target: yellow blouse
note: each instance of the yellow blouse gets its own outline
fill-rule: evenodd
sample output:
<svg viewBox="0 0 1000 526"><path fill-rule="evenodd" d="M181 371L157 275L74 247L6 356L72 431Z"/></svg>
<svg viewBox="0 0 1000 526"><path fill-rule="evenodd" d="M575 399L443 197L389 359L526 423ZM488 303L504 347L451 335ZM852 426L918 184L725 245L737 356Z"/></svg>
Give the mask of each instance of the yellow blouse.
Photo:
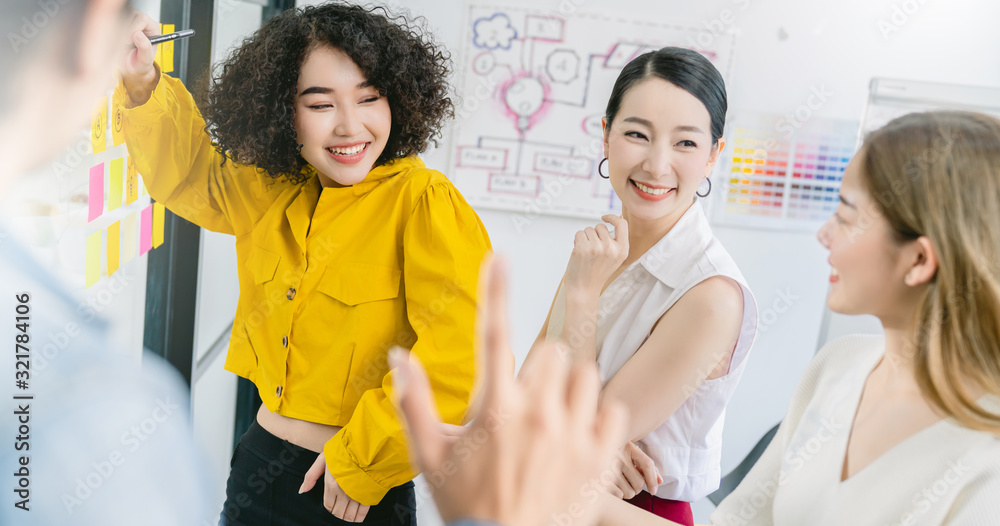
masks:
<svg viewBox="0 0 1000 526"><path fill-rule="evenodd" d="M114 108L122 108L124 137L150 195L175 213L207 229L235 235L240 293L225 368L254 382L268 410L297 419L344 427L324 447L328 468L347 494L364 505L377 505L388 490L413 478L401 426L390 403L391 377L386 357L392 345L408 348L420 358L429 373L442 419L458 425L468 408L474 376L473 332L477 278L481 261L491 248L488 235L478 216L443 174L427 168L418 157L409 157L372 170L363 182L344 188L322 188L314 169L307 167L310 179L298 185L275 179L255 167L222 161L204 130L204 122L185 86L173 77L162 75L149 101L133 109L121 82L114 93Z"/></svg>

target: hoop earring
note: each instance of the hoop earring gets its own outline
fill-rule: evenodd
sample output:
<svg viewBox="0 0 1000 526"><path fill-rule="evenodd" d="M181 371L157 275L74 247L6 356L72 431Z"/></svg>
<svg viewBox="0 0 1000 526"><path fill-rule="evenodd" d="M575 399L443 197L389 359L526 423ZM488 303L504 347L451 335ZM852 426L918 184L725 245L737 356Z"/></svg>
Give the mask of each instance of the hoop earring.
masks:
<svg viewBox="0 0 1000 526"><path fill-rule="evenodd" d="M604 163L608 161L608 158L604 157L602 160L599 164L598 169L599 176L606 179L609 179L610 177L609 175L605 175L601 172L601 168L604 164Z"/></svg>
<svg viewBox="0 0 1000 526"><path fill-rule="evenodd" d="M696 192L696 195L699 197L704 198L708 196L710 194L712 187L711 179L710 178L706 178L709 184L709 187L707 191L703 194Z"/></svg>

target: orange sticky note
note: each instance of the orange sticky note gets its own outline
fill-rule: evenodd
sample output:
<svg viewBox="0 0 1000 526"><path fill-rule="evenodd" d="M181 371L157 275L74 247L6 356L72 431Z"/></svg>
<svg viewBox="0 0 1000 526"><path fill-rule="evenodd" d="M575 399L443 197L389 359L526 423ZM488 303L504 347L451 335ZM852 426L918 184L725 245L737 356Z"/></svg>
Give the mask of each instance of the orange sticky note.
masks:
<svg viewBox="0 0 1000 526"><path fill-rule="evenodd" d="M174 41L170 41L157 45L162 48L161 56L162 62L160 63L161 67L161 72L168 73L173 71L174 58L173 54L174 48ZM161 34L167 34L175 32L175 24L161 24Z"/></svg>
<svg viewBox="0 0 1000 526"><path fill-rule="evenodd" d="M125 204L127 205L133 203L138 199L139 189L138 172L133 157L129 155L127 162L127 174L125 184Z"/></svg>
<svg viewBox="0 0 1000 526"><path fill-rule="evenodd" d="M109 277L115 273L119 268L120 250L120 221L117 221L108 227L107 234L107 265Z"/></svg>
<svg viewBox="0 0 1000 526"><path fill-rule="evenodd" d="M123 127L123 113L122 108L117 104L113 109L111 126L112 132L113 146L119 146L124 142Z"/></svg>
<svg viewBox="0 0 1000 526"><path fill-rule="evenodd" d="M101 277L101 245L102 231L99 230L87 237L86 246L85 286L85 288L89 288L98 282Z"/></svg>
<svg viewBox="0 0 1000 526"><path fill-rule="evenodd" d="M163 244L164 239L165 217L165 208L161 203L155 202L153 203L152 234L152 247L156 248Z"/></svg>
<svg viewBox="0 0 1000 526"><path fill-rule="evenodd" d="M109 185L108 194L108 211L116 209L120 207L122 203L123 179L123 158L112 159L110 166Z"/></svg>
<svg viewBox="0 0 1000 526"><path fill-rule="evenodd" d="M108 117L107 116L107 97L102 97L93 115L92 121L91 132L93 153L99 153L106 150L106 137Z"/></svg>

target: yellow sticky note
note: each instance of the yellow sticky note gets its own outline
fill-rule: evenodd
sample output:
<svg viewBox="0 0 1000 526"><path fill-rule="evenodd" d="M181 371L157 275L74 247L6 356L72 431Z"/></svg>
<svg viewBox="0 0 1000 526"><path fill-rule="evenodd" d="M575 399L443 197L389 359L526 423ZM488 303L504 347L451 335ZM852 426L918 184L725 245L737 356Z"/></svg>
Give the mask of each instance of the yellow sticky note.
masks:
<svg viewBox="0 0 1000 526"><path fill-rule="evenodd" d="M120 207L122 203L123 179L123 158L118 158L111 161L110 166L110 170L108 196L108 211L116 209Z"/></svg>
<svg viewBox="0 0 1000 526"><path fill-rule="evenodd" d="M115 273L119 269L120 249L120 221L118 221L108 227L107 234L107 268L109 277Z"/></svg>
<svg viewBox="0 0 1000 526"><path fill-rule="evenodd" d="M106 137L108 117L107 116L107 97L102 97L93 115L91 128L92 134L92 143L93 153L99 153L106 150Z"/></svg>
<svg viewBox="0 0 1000 526"><path fill-rule="evenodd" d="M121 220L121 226L120 263L124 264L130 261L135 257L137 249L136 213L133 212Z"/></svg>
<svg viewBox="0 0 1000 526"><path fill-rule="evenodd" d="M97 231L87 237L86 245L85 288L89 288L98 282L101 277L101 245L102 231Z"/></svg>
<svg viewBox="0 0 1000 526"><path fill-rule="evenodd" d="M127 162L127 174L125 184L125 204L127 205L133 203L138 199L139 189L138 172L133 157L129 155Z"/></svg>
<svg viewBox="0 0 1000 526"><path fill-rule="evenodd" d="M161 56L162 62L160 62L161 68L161 72L166 73L172 72L174 70L173 66L174 60L173 54L174 48L174 41L169 41L158 45L162 48ZM161 24L161 34L167 34L175 32L175 24Z"/></svg>
<svg viewBox="0 0 1000 526"><path fill-rule="evenodd" d="M159 64L162 72L163 65L162 56L162 51L163 47L162 44L154 44L155 52L154 59L155 63ZM160 24L161 34L163 34L162 29L164 25Z"/></svg>
<svg viewBox="0 0 1000 526"><path fill-rule="evenodd" d="M152 234L152 247L156 248L163 244L164 238L165 207L160 203L156 202L153 203Z"/></svg>
<svg viewBox="0 0 1000 526"><path fill-rule="evenodd" d="M124 142L123 125L123 111L120 105L116 105L113 109L111 126L113 142L113 146L119 146Z"/></svg>

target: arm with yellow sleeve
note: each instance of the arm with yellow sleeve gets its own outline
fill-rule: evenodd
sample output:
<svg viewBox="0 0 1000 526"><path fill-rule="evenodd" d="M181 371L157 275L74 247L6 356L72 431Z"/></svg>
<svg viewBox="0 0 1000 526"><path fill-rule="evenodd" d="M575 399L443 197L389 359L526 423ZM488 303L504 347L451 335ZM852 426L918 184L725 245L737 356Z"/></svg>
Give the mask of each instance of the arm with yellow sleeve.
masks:
<svg viewBox="0 0 1000 526"><path fill-rule="evenodd" d="M122 128L128 151L142 177L147 190L154 199L176 214L208 230L231 234L241 234L249 230L262 215L283 185L253 166L237 164L224 158L215 148L205 128L205 123L191 95L180 80L161 74L158 65L154 65L158 79L148 101L134 107L122 81L118 83L113 96L113 113L121 112Z"/></svg>
<svg viewBox="0 0 1000 526"><path fill-rule="evenodd" d="M476 310L476 291L480 265L491 248L486 230L473 210L450 184L432 184L418 201L405 228L403 236L403 282L408 320L417 338L410 351L418 357L428 372L437 407L445 423L460 424L468 408L474 381L474 326ZM388 490L412 479L415 475L409 462L404 433L391 401L392 371L383 378L380 388L369 390L363 394L348 423L325 445L324 454L330 473L348 496L364 505L378 505Z"/></svg>

